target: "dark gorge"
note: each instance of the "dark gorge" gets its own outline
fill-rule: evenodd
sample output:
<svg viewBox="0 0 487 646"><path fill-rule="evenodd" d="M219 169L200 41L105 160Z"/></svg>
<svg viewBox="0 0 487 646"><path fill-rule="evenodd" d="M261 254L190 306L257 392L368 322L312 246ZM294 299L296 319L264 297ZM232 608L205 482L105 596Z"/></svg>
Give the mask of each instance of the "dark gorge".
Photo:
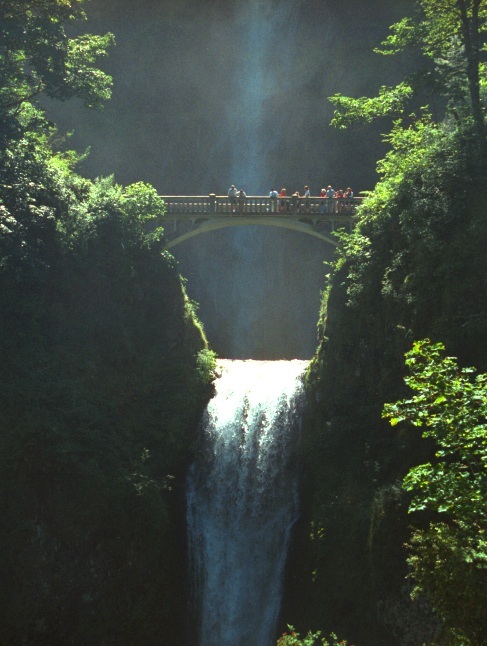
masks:
<svg viewBox="0 0 487 646"><path fill-rule="evenodd" d="M90 153L80 168L91 177L113 173L117 182L148 181L163 195L225 195L232 182L249 195L267 195L272 188L286 187L290 195L308 184L314 196L331 182L336 189L352 186L356 193L373 188L376 180L375 164L384 149L377 126L366 132L339 132L327 125L334 112L326 97L343 88L343 78L348 91L363 95L383 83L395 82L397 73L370 51L387 33L388 25L403 14L406 3L326 2L319 0L304 4L296 0L229 2L140 2L135 9L130 2L111 1L90 3L88 28L96 33L113 32L118 42L103 65L114 77L113 96L100 114L74 109L72 104L49 106L62 131L75 131L68 144L82 151L90 145ZM238 358L310 358L316 348L316 322L328 267L322 261L332 261L332 251L318 241L284 231L248 228L217 232L181 245L175 254L190 297L199 303L199 312L211 344L220 356Z"/></svg>

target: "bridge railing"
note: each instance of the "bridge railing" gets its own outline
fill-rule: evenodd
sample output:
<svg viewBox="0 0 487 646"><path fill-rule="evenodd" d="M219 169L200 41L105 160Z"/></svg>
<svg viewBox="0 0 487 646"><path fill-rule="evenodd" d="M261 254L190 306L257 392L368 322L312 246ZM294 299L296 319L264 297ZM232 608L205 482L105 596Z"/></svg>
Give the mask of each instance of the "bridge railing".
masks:
<svg viewBox="0 0 487 646"><path fill-rule="evenodd" d="M199 215L217 216L222 215L259 215L287 217L291 215L304 216L308 215L313 216L341 214L350 216L354 214L364 198L360 197L346 198L332 198L312 197L308 198L292 196L273 198L266 196L248 196L244 198L232 198L211 194L207 196L159 196L164 200L166 207L166 216Z"/></svg>

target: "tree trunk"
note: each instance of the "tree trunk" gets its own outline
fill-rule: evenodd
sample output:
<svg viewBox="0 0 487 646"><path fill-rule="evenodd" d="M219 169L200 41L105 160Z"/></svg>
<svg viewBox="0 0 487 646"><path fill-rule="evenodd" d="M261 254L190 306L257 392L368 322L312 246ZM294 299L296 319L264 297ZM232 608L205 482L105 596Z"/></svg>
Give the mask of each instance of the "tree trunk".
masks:
<svg viewBox="0 0 487 646"><path fill-rule="evenodd" d="M483 136L485 127L480 97L479 64L480 64L479 53L480 48L479 43L480 38L479 29L479 6L482 0L473 0L471 4L472 12L471 18L468 14L468 6L471 0L455 0L460 13L461 25L461 29L467 61L467 72L468 84L474 122L479 134Z"/></svg>

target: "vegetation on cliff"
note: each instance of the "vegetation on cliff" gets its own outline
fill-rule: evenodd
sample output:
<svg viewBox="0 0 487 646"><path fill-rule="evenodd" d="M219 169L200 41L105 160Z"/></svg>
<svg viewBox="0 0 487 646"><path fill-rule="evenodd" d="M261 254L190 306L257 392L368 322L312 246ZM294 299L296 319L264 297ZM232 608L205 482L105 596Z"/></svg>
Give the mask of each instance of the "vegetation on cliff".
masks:
<svg viewBox="0 0 487 646"><path fill-rule="evenodd" d="M414 532L408 561L415 586L412 595L426 594L444 621L462 641L481 644L487 633L487 619L485 611L487 604L487 503L487 373L475 375L472 368L459 369L456 359L442 356L443 345L425 341L415 343L405 358L410 374L404 380L413 393L413 397L391 404L386 404L384 414L393 426L405 422L422 429L423 438L435 440L435 454L429 462L413 467L404 478L403 487L413 494L409 507L410 512L416 512L416 526L424 511L432 512Z"/></svg>
<svg viewBox="0 0 487 646"><path fill-rule="evenodd" d="M89 181L74 171L80 156L62 149L62 140L35 101L41 93L62 99L77 97L96 107L109 96L111 79L95 66L112 41L111 35L68 37L65 24L83 16L81 0L7 0L0 8L0 361L0 474L2 579L0 635L1 644L160 643L160 634L175 641L185 625L184 531L181 519L181 484L199 415L210 393L213 358L178 275L174 259L163 251L162 230L150 230L148 223L163 214L164 206L153 188L140 182L123 188L109 178Z"/></svg>
<svg viewBox="0 0 487 646"><path fill-rule="evenodd" d="M314 634L310 631L305 635L301 636L300 633L296 632L292 626L288 626L288 631L284 632L277 642L277 646L347 646L347 642L344 640L339 640L337 636L333 633L329 636L330 642L327 637L322 637L320 630Z"/></svg>
<svg viewBox="0 0 487 646"><path fill-rule="evenodd" d="M386 137L391 149L377 167L382 178L362 209L354 233L341 236L341 250L325 293L319 329L322 339L309 375L310 404L304 445L306 517L296 540L297 563L289 583L289 597L299 601L294 606L303 626L318 626L335 630L364 645L438 643L485 644L482 596L475 594L476 587L485 587L485 545L477 550L478 559L460 567L461 558L447 567L446 557L456 537L445 531L436 583L424 577L428 559L441 544L428 533L429 516L418 517L410 563L416 584L430 599L420 595L411 603L405 542L410 538L409 496L401 485L410 468L435 459L432 439L422 440L414 427L385 425L380 416L385 403L409 396L404 384L404 355L414 340L427 337L446 346L462 365L473 365L484 371L487 366L487 257L485 99L484 41L487 9L484 1L420 0L415 17L397 23L382 48L387 54L411 45L419 46L426 57L425 70L393 88L384 88L375 99L334 97L337 125L389 115L395 121ZM446 108L440 121L426 108L413 108L428 93L436 93L436 101ZM485 515L477 514L463 524L470 538L485 528ZM455 605L472 621L462 623L452 610ZM481 427L475 445L485 441L485 427ZM455 517L445 520L449 528L455 527ZM464 460L458 446L454 458ZM285 616L296 621L293 614L285 608ZM443 601L437 591L443 585Z"/></svg>

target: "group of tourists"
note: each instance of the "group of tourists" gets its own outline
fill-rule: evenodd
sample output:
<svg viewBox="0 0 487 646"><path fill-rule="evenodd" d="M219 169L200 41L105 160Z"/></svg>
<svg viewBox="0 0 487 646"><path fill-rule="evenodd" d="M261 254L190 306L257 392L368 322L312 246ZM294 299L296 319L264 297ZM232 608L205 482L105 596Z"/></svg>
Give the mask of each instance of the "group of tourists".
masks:
<svg viewBox="0 0 487 646"><path fill-rule="evenodd" d="M245 204L246 198L246 193L241 189L237 189L233 183L228 191L228 197L230 202L232 213L238 212L243 212Z"/></svg>
<svg viewBox="0 0 487 646"><path fill-rule="evenodd" d="M320 203L320 212L339 213L348 213L352 212L354 203L353 199L354 195L352 190L349 186L345 191L343 189L335 190L329 184L326 189L321 189L321 196L322 200Z"/></svg>
<svg viewBox="0 0 487 646"><path fill-rule="evenodd" d="M318 200L312 198L309 186L305 185L303 194L301 196L298 190L293 195L288 195L286 188L282 188L280 192L273 188L269 193L270 203L269 211L272 213L282 213L299 212L310 213L312 205L318 204L318 210L320 214L331 213L351 213L353 209L354 195L351 188L335 190L329 185L321 190ZM243 189L238 189L232 184L228 192L228 196L230 203L232 213L240 212L244 212L247 195ZM314 208L312 212L317 212Z"/></svg>
<svg viewBox="0 0 487 646"><path fill-rule="evenodd" d="M351 212L353 203L353 191L349 186L345 192L342 188L336 191L329 185L325 188L321 189L319 205L319 213L344 213ZM274 188L269 194L271 201L271 210L275 211L278 203L280 212L286 211L289 212L291 203L296 211L300 211L304 206L304 212L309 214L311 205L311 194L309 186L305 185L303 196L297 190L292 196L288 197L286 188L282 188L279 194ZM272 206L274 200L277 200L274 210Z"/></svg>

